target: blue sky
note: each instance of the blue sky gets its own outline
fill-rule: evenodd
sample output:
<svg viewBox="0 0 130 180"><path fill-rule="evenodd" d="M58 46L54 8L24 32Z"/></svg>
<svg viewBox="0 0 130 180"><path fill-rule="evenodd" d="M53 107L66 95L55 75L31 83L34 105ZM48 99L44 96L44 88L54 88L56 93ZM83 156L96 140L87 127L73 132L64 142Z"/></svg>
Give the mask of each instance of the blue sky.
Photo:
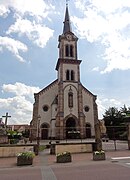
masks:
<svg viewBox="0 0 130 180"><path fill-rule="evenodd" d="M0 1L0 118L7 112L12 116L8 121L8 124L26 124L30 122L32 118L32 112L34 100L33 95L36 91L37 92L49 84L57 78L57 72L55 71L55 67L58 56L58 36L62 34L66 0L1 0ZM124 103L128 108L130 105L130 27L130 0L69 0L69 10L72 28L73 31L79 39L78 44L78 59L82 59L81 68L80 66L82 84L89 90L98 97L97 100L99 115L100 120L106 109L113 106L118 108L123 107Z"/></svg>

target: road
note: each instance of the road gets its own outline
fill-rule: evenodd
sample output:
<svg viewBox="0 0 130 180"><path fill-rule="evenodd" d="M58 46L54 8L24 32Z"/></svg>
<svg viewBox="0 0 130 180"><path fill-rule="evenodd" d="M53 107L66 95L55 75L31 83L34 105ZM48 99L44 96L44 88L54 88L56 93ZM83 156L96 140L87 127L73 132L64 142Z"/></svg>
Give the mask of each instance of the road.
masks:
<svg viewBox="0 0 130 180"><path fill-rule="evenodd" d="M126 141L122 141L116 140L117 141L109 140L108 142L104 142L102 143L103 149L107 151L114 150L127 150L128 148L128 143Z"/></svg>

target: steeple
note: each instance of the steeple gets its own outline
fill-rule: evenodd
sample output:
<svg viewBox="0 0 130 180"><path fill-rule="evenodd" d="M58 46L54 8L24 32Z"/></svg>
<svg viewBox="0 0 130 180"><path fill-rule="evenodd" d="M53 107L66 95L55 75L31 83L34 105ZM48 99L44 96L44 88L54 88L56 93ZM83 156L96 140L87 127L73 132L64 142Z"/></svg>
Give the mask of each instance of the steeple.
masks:
<svg viewBox="0 0 130 180"><path fill-rule="evenodd" d="M76 64L76 62L78 66L80 63L80 61L78 61L77 52L77 43L78 39L72 31L71 28L70 19L69 17L68 4L66 4L65 16L63 29L63 33L60 35L59 36L59 40L58 38L59 44L58 43L59 53L59 58L56 66L56 70L59 70L59 73L60 71L60 67L62 63L72 64ZM65 75L66 73L65 71L65 73L63 72ZM66 0L67 3L68 0Z"/></svg>
<svg viewBox="0 0 130 180"><path fill-rule="evenodd" d="M71 27L69 15L68 7L68 3L67 2L66 7L65 20L64 21L63 34L64 34L68 32L71 32Z"/></svg>

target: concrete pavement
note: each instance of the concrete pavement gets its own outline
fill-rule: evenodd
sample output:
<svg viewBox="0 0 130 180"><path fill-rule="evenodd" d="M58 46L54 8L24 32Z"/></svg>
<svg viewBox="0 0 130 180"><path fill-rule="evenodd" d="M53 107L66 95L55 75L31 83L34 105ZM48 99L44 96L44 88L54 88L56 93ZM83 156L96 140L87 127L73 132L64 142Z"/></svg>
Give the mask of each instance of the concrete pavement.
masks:
<svg viewBox="0 0 130 180"><path fill-rule="evenodd" d="M112 151L106 152L106 160L104 161L93 161L92 158L92 153L90 153L72 154L72 162L70 163L56 163L56 159L55 155L51 155L49 154L49 150L47 149L34 158L34 162L32 166L26 166L18 167L16 164L16 157L14 158L0 158L0 180L70 180L68 179L74 180L72 179L79 180L87 180L85 179L92 180L129 180L130 178L130 159L125 158L123 159L117 158L120 157L130 157L130 151L127 150L123 151ZM110 158L116 158L116 161L114 161Z"/></svg>

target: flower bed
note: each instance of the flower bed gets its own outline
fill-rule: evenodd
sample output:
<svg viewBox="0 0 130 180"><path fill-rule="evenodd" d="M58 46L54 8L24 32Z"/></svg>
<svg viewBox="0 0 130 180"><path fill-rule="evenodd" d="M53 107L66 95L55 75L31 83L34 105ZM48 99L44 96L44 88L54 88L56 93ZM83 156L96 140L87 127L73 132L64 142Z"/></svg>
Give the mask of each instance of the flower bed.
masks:
<svg viewBox="0 0 130 180"><path fill-rule="evenodd" d="M59 163L64 163L71 162L72 161L71 157L71 153L69 152L64 152L62 153L58 153L56 156L56 162Z"/></svg>
<svg viewBox="0 0 130 180"><path fill-rule="evenodd" d="M105 154L105 153L102 149L101 151L97 151L93 152L93 160L97 161L100 160L105 160L106 159Z"/></svg>
<svg viewBox="0 0 130 180"><path fill-rule="evenodd" d="M32 165L33 163L33 159L35 155L34 153L29 151L30 152L23 152L18 154L17 159L17 166L28 165Z"/></svg>

